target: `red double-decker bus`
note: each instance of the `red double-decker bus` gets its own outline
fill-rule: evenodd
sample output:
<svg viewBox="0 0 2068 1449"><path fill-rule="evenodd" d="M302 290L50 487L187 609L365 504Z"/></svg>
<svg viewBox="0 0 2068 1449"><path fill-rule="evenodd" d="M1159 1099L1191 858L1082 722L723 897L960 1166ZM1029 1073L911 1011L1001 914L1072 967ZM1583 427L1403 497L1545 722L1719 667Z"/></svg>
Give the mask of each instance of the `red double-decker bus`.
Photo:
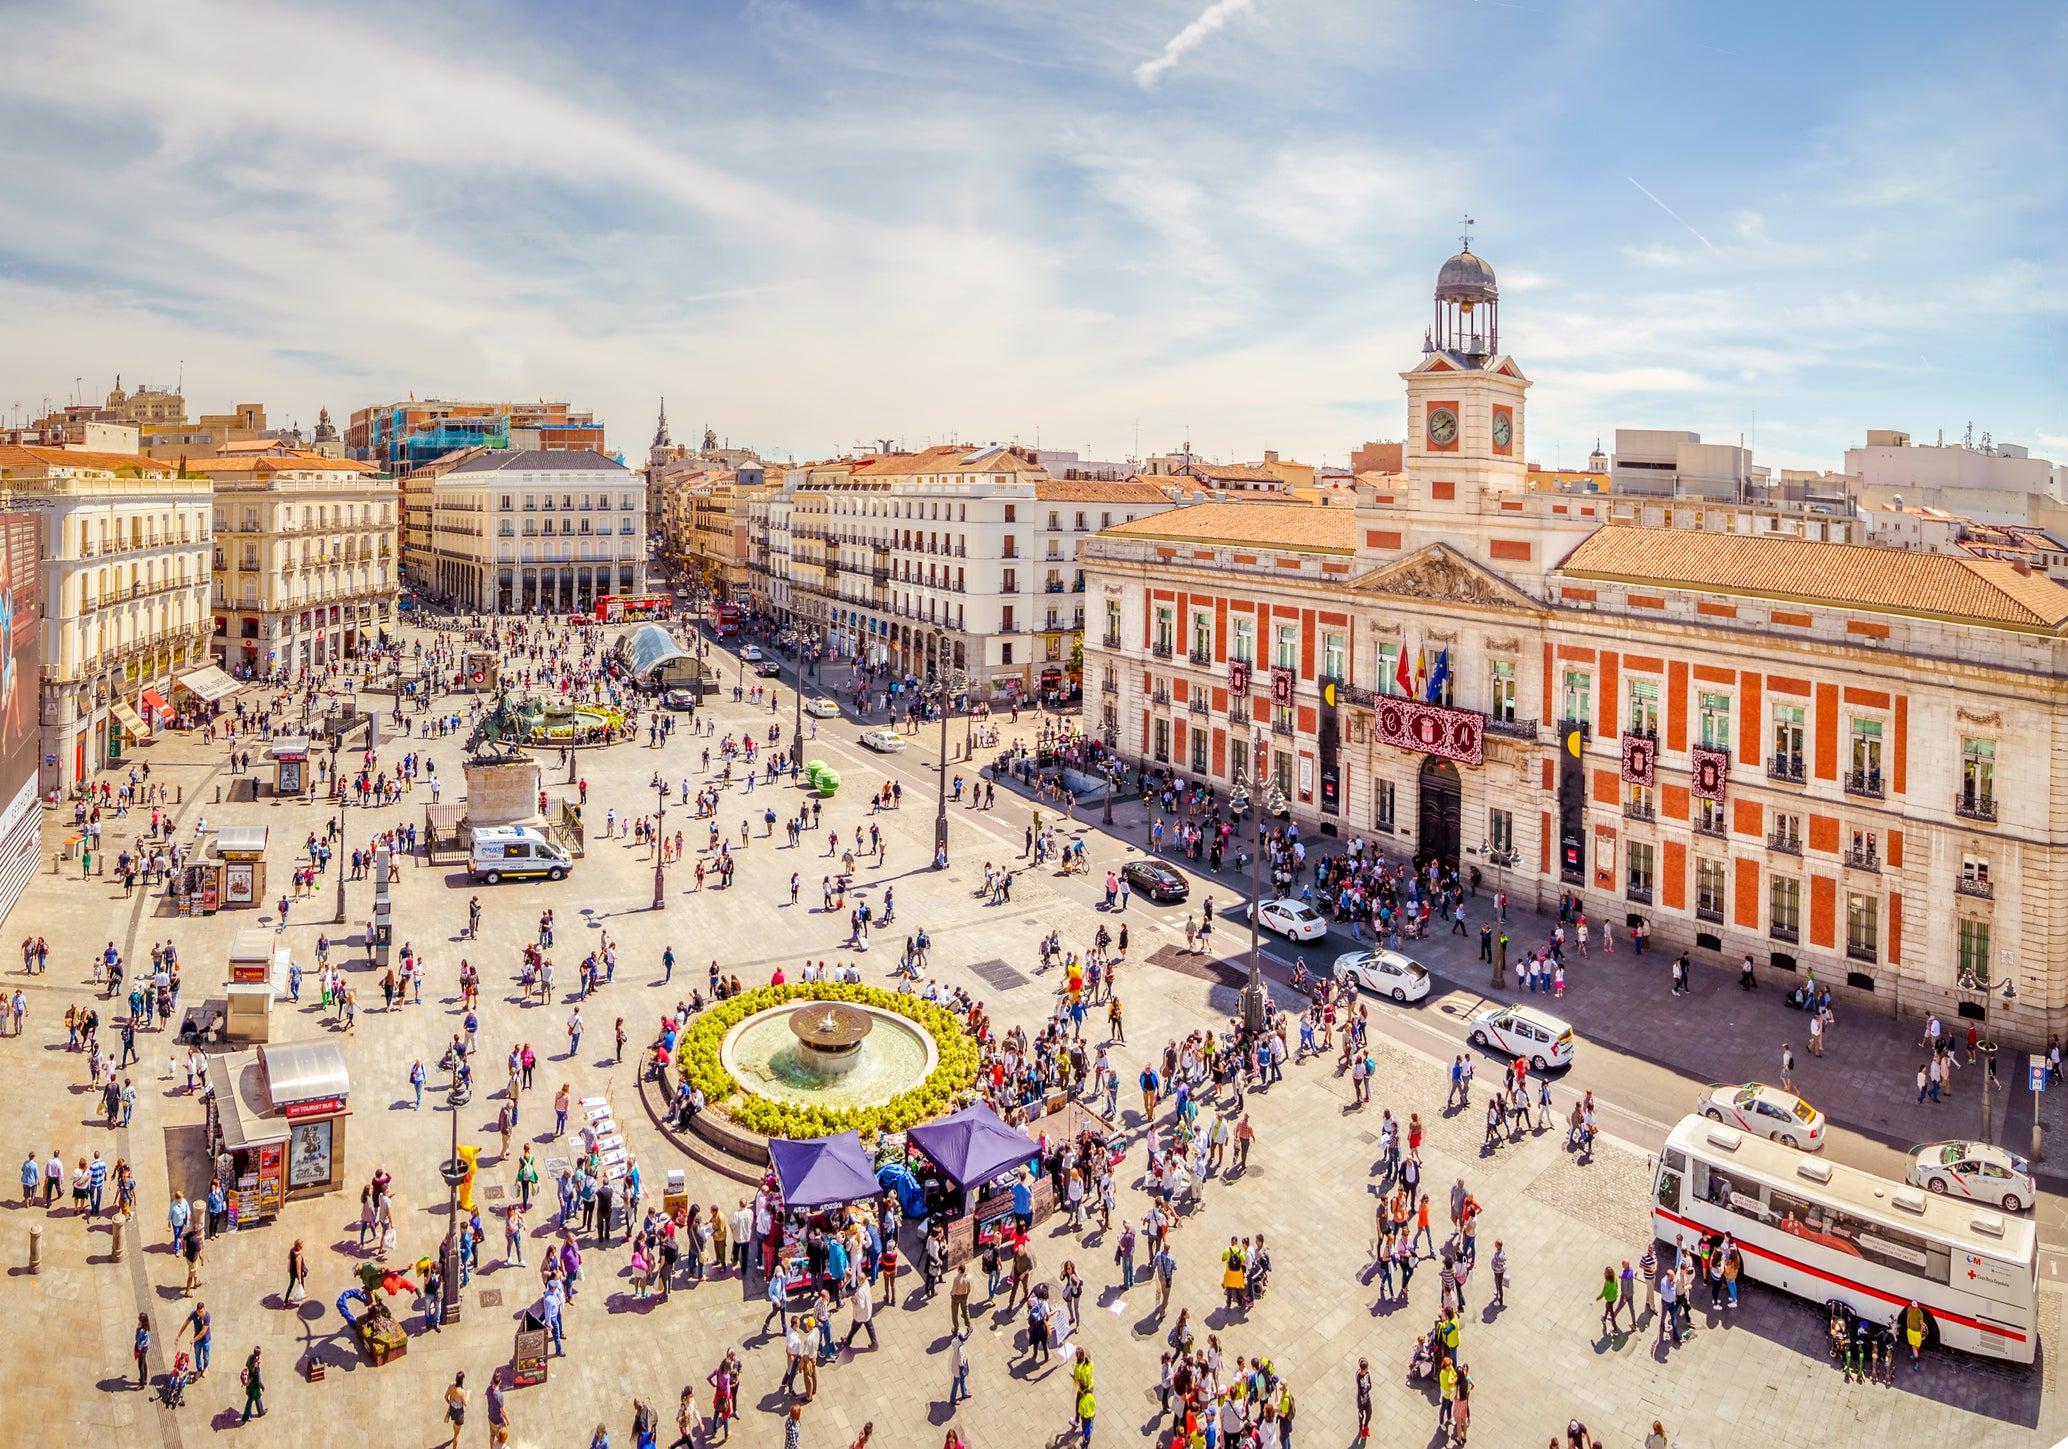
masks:
<svg viewBox="0 0 2068 1449"><path fill-rule="evenodd" d="M624 620L670 616L674 601L666 594L650 595L600 596L595 603L595 618L601 622L619 622Z"/></svg>
<svg viewBox="0 0 2068 1449"><path fill-rule="evenodd" d="M721 638L740 634L743 625L744 611L740 606L732 604L717 604L712 608L711 625L714 635Z"/></svg>

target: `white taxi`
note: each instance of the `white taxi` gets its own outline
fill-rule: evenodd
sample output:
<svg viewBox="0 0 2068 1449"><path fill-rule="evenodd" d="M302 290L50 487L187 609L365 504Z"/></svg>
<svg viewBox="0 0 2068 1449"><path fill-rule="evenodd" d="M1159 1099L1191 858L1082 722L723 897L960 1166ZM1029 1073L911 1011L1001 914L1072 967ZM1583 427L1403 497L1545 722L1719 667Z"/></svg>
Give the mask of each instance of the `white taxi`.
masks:
<svg viewBox="0 0 2068 1449"><path fill-rule="evenodd" d="M802 707L804 713L819 718L835 718L840 716L841 712L840 706L833 699L823 696L807 699Z"/></svg>
<svg viewBox="0 0 2068 1449"><path fill-rule="evenodd" d="M1754 1135L1767 1137L1789 1147L1819 1151L1827 1144L1825 1115L1796 1095L1760 1082L1741 1084L1711 1084L1696 1103L1696 1111L1711 1120L1725 1123Z"/></svg>
<svg viewBox="0 0 2068 1449"><path fill-rule="evenodd" d="M1261 928L1283 936L1290 940L1303 942L1320 939L1327 934L1328 926L1326 918L1311 906L1296 899L1286 898L1264 903L1260 908L1253 903L1245 913L1245 920L1253 914Z"/></svg>
<svg viewBox="0 0 2068 1449"><path fill-rule="evenodd" d="M1569 1024L1524 1004L1485 1007L1468 1019L1468 1042L1508 1058L1523 1057L1538 1071L1571 1065L1575 1050L1574 1034Z"/></svg>
<svg viewBox="0 0 2068 1449"><path fill-rule="evenodd" d="M872 750L880 752L897 752L906 749L906 738L894 730L880 728L863 731L859 738L861 744Z"/></svg>
<svg viewBox="0 0 2068 1449"><path fill-rule="evenodd" d="M1336 958L1334 974L1338 980L1349 979L1364 989L1402 1003L1421 1000L1429 994L1431 987L1430 973L1421 964L1398 952L1383 949L1347 953Z"/></svg>
<svg viewBox="0 0 2068 1449"><path fill-rule="evenodd" d="M2036 1201L2036 1187L2026 1159L2003 1148L1987 1143L1955 1141L1913 1147L1905 1181L1939 1194L1997 1205L2008 1212L2019 1212Z"/></svg>

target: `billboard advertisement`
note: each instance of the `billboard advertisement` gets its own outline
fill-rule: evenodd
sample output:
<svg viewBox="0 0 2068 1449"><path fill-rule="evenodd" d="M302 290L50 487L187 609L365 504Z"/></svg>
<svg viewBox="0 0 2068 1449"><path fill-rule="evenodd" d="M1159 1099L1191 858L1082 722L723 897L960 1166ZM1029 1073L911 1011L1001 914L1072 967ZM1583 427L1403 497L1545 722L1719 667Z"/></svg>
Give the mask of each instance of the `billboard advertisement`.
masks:
<svg viewBox="0 0 2068 1449"><path fill-rule="evenodd" d="M0 604L0 918L10 911L38 865L41 816L37 799L39 736L37 702L41 653L40 530L36 514L0 512Z"/></svg>

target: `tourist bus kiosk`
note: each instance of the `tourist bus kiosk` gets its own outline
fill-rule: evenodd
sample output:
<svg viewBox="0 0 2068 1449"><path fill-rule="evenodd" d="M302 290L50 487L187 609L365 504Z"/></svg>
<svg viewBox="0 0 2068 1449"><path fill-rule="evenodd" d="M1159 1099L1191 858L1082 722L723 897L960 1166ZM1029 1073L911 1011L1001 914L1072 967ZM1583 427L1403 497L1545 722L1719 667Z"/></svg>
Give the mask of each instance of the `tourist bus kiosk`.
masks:
<svg viewBox="0 0 2068 1449"><path fill-rule="evenodd" d="M266 852L270 828L262 825L225 825L215 831L215 849L222 862L222 887L220 904L224 907L245 907L264 904L266 894Z"/></svg>
<svg viewBox="0 0 2068 1449"><path fill-rule="evenodd" d="M249 927L238 932L230 948L223 1024L225 1037L230 1041L263 1042L270 1041L270 1014L276 1000L288 996L292 951L273 930Z"/></svg>
<svg viewBox="0 0 2068 1449"><path fill-rule="evenodd" d="M227 1185L232 1222L241 1227L276 1216L284 1201L339 1191L343 1185L345 1120L349 1115L349 1076L341 1051L330 1041L260 1046L254 1050L213 1056L208 1066L207 1133L209 1153Z"/></svg>
<svg viewBox="0 0 2068 1449"><path fill-rule="evenodd" d="M299 797L309 792L312 782L310 778L310 740L301 736L276 736L266 753L275 766L274 793L286 797Z"/></svg>

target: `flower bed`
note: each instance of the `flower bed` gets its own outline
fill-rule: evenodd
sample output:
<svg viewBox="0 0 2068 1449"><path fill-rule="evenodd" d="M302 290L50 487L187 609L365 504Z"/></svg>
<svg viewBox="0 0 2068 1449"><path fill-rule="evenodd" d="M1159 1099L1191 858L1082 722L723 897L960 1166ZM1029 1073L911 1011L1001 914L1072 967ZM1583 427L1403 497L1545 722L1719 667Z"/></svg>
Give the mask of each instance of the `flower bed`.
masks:
<svg viewBox="0 0 2068 1449"><path fill-rule="evenodd" d="M815 983L758 987L714 1006L695 1021L678 1044L676 1064L686 1079L703 1093L705 1100L743 1128L770 1137L810 1139L853 1129L865 1136L900 1131L952 1111L974 1084L980 1056L975 1040L952 1012L912 996L856 984ZM809 1107L748 1094L722 1064L720 1048L730 1030L746 1018L792 1001L825 1000L863 1004L902 1016L924 1029L936 1045L938 1065L923 1081L878 1106L846 1108Z"/></svg>

